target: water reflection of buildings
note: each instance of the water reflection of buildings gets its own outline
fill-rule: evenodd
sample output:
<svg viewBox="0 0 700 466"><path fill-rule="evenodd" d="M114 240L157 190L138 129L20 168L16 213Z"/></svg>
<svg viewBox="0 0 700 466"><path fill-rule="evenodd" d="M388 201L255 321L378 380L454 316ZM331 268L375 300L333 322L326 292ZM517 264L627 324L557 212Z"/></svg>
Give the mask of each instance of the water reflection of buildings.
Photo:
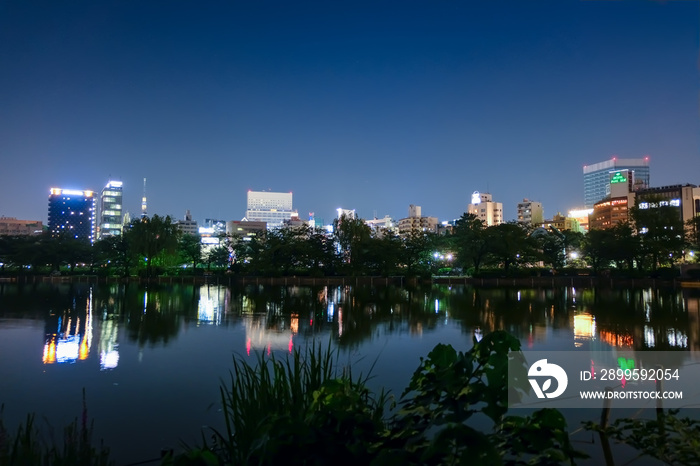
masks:
<svg viewBox="0 0 700 466"><path fill-rule="evenodd" d="M114 369L118 366L119 360L119 324L118 317L121 313L123 305L123 296L119 285L110 285L108 298L104 302L100 302L99 306L102 313L102 319L100 323L100 333L98 345L98 350L101 370L109 370Z"/></svg>
<svg viewBox="0 0 700 466"><path fill-rule="evenodd" d="M92 341L92 306L93 302L92 295L92 288L90 288L84 311L78 309L78 304L74 299L72 308L64 310L61 314L56 316L56 321L50 318L47 328L42 360L44 364L63 363L73 363L79 360L84 360L88 358ZM55 326L50 326L52 321Z"/></svg>
<svg viewBox="0 0 700 466"><path fill-rule="evenodd" d="M700 297L696 291L679 291L656 289L515 289L511 288L489 289L469 287L387 288L347 286L301 287L270 287L254 285L243 289L215 286L137 289L108 284L106 288L96 288L94 301L92 288L71 287L71 299L47 320L42 360L46 364L73 362L93 358L98 359L101 369L115 369L119 363L119 338L154 340L176 334L183 329L182 323L196 319L196 325L225 325L233 321L244 324L247 350L291 351L301 337L304 341L329 333L343 345L357 345L368 339L381 339L401 334L419 337L441 325L457 325L477 339L494 330L505 330L519 338L524 347L533 348L545 343L548 338L564 339L568 348L579 350L660 350L673 349L700 351Z"/></svg>
<svg viewBox="0 0 700 466"><path fill-rule="evenodd" d="M302 287L292 286L280 289L280 295L273 299L261 299L253 293L241 296L238 312L242 315L246 336L246 352L250 355L252 351L265 351L269 354L273 351L285 351L292 352L294 347L294 337L300 332L300 321L299 314L295 309L300 307L306 309L306 305L299 305L296 301L302 298L306 290ZM309 326L313 325L313 313L309 320Z"/></svg>
<svg viewBox="0 0 700 466"><path fill-rule="evenodd" d="M654 289L585 289L564 288L560 289L529 289L513 290L503 289L481 290L477 289L468 291L469 301L466 307L474 309L476 317L471 325L475 338L494 330L506 330L520 338L524 345L531 348L538 342L546 340L549 333L558 329L570 329L573 349L594 350L624 349L653 350L675 349L684 350L700 350L700 298L688 291L681 293L674 290Z"/></svg>
<svg viewBox="0 0 700 466"><path fill-rule="evenodd" d="M243 315L246 332L246 352L253 350L285 350L292 351L298 334L310 339L316 334L330 332L340 340L347 343L365 338L382 332L382 324L373 320L379 312L377 303L371 293L363 295L363 291L351 286L325 286L318 289L299 287L286 287L279 290L279 295L271 299L255 299L260 296L244 297L240 300L240 309ZM401 314L402 303L393 303L388 315ZM389 320L388 326L395 324L391 317L384 315L384 321ZM422 325L419 321L415 327L420 330Z"/></svg>
<svg viewBox="0 0 700 466"><path fill-rule="evenodd" d="M625 348L632 348L634 345L634 336L626 331L617 331L605 330L601 329L599 332L600 341L612 347Z"/></svg>
<svg viewBox="0 0 700 466"><path fill-rule="evenodd" d="M101 324L100 337L98 348L100 356L100 366L101 370L113 369L117 367L119 361L118 340L118 323L113 319L104 319Z"/></svg>
<svg viewBox="0 0 700 466"><path fill-rule="evenodd" d="M693 296L689 290L684 290L683 295L688 315L688 323L689 333L688 331L689 349L692 351L700 351L700 295Z"/></svg>
<svg viewBox="0 0 700 466"><path fill-rule="evenodd" d="M594 341L596 337L596 322L594 316L586 312L573 315L574 346L577 348L583 347L585 343Z"/></svg>
<svg viewBox="0 0 700 466"><path fill-rule="evenodd" d="M692 317L686 305L686 300L682 294L674 293L668 295L661 293L659 289L645 289L642 294L644 310L644 321L643 330L640 335L635 335L635 347L659 350L670 348L688 349L690 345L687 331L690 327Z"/></svg>
<svg viewBox="0 0 700 466"><path fill-rule="evenodd" d="M222 321L222 317L230 306L231 294L230 288L216 285L202 285L199 291L198 314L198 322L207 324L220 325Z"/></svg>
<svg viewBox="0 0 700 466"><path fill-rule="evenodd" d="M298 316L295 315L290 318L290 325L287 327L279 321L274 327L269 326L265 316L250 316L244 320L246 339L246 350L249 355L252 350L263 350L269 353L272 351L285 351L292 352L294 345L294 337L298 331Z"/></svg>
<svg viewBox="0 0 700 466"><path fill-rule="evenodd" d="M89 359L93 343L94 318L95 316L93 290L90 286L84 302L84 308L80 300L74 298L72 306L59 314L51 315L47 322L47 328L42 360L43 364L66 363ZM118 345L118 323L108 316L106 307L103 311L103 318L99 330L98 351L101 370L116 368L119 360ZM111 304L114 305L114 300L110 299Z"/></svg>
<svg viewBox="0 0 700 466"><path fill-rule="evenodd" d="M586 342L609 348L647 350L679 349L696 351L700 349L700 311L699 298L690 296L686 291L682 294L677 292L665 293L658 289L649 289L641 290L608 291L594 290L595 300L598 318L586 310L577 313L573 319L574 341L575 347L581 347ZM603 298L620 300L620 306L614 310L615 301L605 303L609 310L600 304ZM583 308L588 310L588 301ZM629 306L629 310L622 307Z"/></svg>

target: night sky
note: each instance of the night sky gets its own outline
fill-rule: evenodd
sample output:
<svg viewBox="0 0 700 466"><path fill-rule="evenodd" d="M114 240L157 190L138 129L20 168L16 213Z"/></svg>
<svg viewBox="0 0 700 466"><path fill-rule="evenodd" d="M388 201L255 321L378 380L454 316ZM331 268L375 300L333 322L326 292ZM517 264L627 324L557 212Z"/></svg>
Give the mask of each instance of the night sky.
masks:
<svg viewBox="0 0 700 466"><path fill-rule="evenodd" d="M422 206L422 213L445 221L460 217L475 190L491 192L504 206L505 219L515 219L517 203L526 197L543 203L546 217L583 205L582 166L617 156L623 158L651 157L651 186L700 182L699 70L700 2L694 1L384 1L69 1L0 0L0 215L46 221L49 187L100 190L110 178L124 181L124 208L138 216L143 182L146 177L150 212L182 218L187 208L200 223L206 218L237 220L244 216L248 189L294 192L294 205L303 219L312 211L329 224L337 207L355 209L362 218L407 216L409 203Z"/></svg>

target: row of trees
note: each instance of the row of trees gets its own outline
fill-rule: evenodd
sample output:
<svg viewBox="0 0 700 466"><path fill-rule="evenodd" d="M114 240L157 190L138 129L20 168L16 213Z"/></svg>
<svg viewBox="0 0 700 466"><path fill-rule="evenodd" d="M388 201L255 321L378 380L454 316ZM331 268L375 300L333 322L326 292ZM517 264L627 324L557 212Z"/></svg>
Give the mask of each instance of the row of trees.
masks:
<svg viewBox="0 0 700 466"><path fill-rule="evenodd" d="M89 268L93 274L99 271L126 276L137 274L151 276L186 269L224 269L241 274L269 276L290 275L330 276L335 275L383 275L426 276L454 271L478 276L485 268L497 268L507 275L515 268L543 266L556 271L565 267L591 267L594 273L612 267L635 273L653 271L660 266L671 266L680 261L691 259L691 249L700 248L700 216L683 226L674 208L661 208L651 210L632 209L632 216L636 229L629 223L621 223L607 230L591 230L586 236L578 232L536 229L512 222L488 227L473 215L465 213L456 223L450 234L444 235L418 231L402 238L389 232L374 232L363 220L343 217L335 221L333 234L307 227L273 230L251 237L222 237L218 246L204 250L198 236L182 235L170 217L155 216L134 221L124 229L124 235L104 238L93 245L68 237L0 237L0 269L32 270L36 273L74 269L79 265Z"/></svg>
<svg viewBox="0 0 700 466"><path fill-rule="evenodd" d="M73 270L80 266L89 268L93 272L101 268L128 275L139 270L149 276L166 268L178 265L181 261L180 257L186 252L186 245L191 241L185 241L171 218L154 215L153 217L136 220L126 227L123 235L104 238L92 245L85 241L67 235L52 237L47 234L38 236L0 237L0 259L2 271L11 268L26 270L32 270L36 273L51 272L68 269Z"/></svg>

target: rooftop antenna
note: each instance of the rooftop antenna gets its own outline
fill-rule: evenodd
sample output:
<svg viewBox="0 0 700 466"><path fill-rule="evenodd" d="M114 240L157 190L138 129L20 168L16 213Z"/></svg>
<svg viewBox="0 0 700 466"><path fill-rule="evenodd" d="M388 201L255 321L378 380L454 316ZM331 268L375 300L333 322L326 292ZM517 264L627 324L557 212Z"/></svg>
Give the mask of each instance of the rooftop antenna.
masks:
<svg viewBox="0 0 700 466"><path fill-rule="evenodd" d="M143 218L147 217L147 207L146 186L146 178L144 178L143 183L143 193L141 209L141 217Z"/></svg>

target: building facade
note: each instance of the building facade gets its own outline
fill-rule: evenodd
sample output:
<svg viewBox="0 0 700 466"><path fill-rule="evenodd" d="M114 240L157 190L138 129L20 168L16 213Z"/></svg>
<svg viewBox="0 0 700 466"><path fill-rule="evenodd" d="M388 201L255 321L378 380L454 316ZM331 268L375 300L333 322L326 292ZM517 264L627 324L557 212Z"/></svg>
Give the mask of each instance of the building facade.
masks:
<svg viewBox="0 0 700 466"><path fill-rule="evenodd" d="M586 208L593 208L594 204L610 196L611 179L616 171L628 170L632 177L632 190L635 191L648 188L650 181L649 158L647 157L636 159L619 159L615 157L610 160L584 166L583 170L584 192L584 202Z"/></svg>
<svg viewBox="0 0 700 466"><path fill-rule="evenodd" d="M409 217L398 220L398 229L400 235L408 235L414 232L430 232L437 233L438 227L438 219L435 217L425 217L421 215L421 206L409 205Z"/></svg>
<svg viewBox="0 0 700 466"><path fill-rule="evenodd" d="M374 231L380 236L385 232L398 233L398 228L395 221L387 214L384 218L380 219L375 218L371 220L365 220L365 223Z"/></svg>
<svg viewBox="0 0 700 466"><path fill-rule="evenodd" d="M598 202L594 204L593 211L589 218L589 227L592 229L608 229L613 227L618 224L630 221L630 214L629 210L634 206L634 202L635 196L633 192L626 196L612 197Z"/></svg>
<svg viewBox="0 0 700 466"><path fill-rule="evenodd" d="M492 195L488 193L482 193L475 191L472 195L471 204L469 204L467 209L468 213L473 214L483 222L487 226L497 225L503 223L503 212L502 203L492 201Z"/></svg>
<svg viewBox="0 0 700 466"><path fill-rule="evenodd" d="M266 222L268 228L279 228L283 226L285 220L290 220L293 212L292 197L292 193L284 193L260 191L248 191L247 196L247 201L246 220L253 222Z"/></svg>
<svg viewBox="0 0 700 466"><path fill-rule="evenodd" d="M183 220L179 220L174 223L182 233L186 235L199 235L199 228L197 222L193 220L191 215L190 210L186 210L185 216Z"/></svg>
<svg viewBox="0 0 700 466"><path fill-rule="evenodd" d="M249 221L242 220L244 221L230 221L226 222L226 235L233 237L236 239L248 240L248 241L257 236L264 236L267 229L267 222Z"/></svg>
<svg viewBox="0 0 700 466"><path fill-rule="evenodd" d="M121 235L123 230L123 189L121 181L109 181L107 185L101 190L98 217L98 239L114 236Z"/></svg>
<svg viewBox="0 0 700 466"><path fill-rule="evenodd" d="M542 223L544 219L542 204L539 202L532 201L528 199L523 199L523 201L517 205L517 222L528 225L536 225Z"/></svg>
<svg viewBox="0 0 700 466"><path fill-rule="evenodd" d="M29 220L19 220L13 217L6 217L2 216L0 219L0 236L25 236L41 234L43 230L43 226L41 221Z"/></svg>
<svg viewBox="0 0 700 466"><path fill-rule="evenodd" d="M668 206L676 208L681 221L686 222L695 216L700 215L700 193L697 186L690 184L685 185L675 185L651 188L637 192L637 207L641 210L650 209L654 209L659 207Z"/></svg>
<svg viewBox="0 0 700 466"><path fill-rule="evenodd" d="M204 222L204 228L212 229L212 234L217 235L226 235L226 221L224 220L206 218Z"/></svg>
<svg viewBox="0 0 700 466"><path fill-rule="evenodd" d="M593 207L593 211L589 217L589 224L591 229L606 229L611 228L620 223L631 221L630 210L635 204L635 198L634 171L627 169L613 170L609 174L608 193L604 199L595 203Z"/></svg>
<svg viewBox="0 0 700 466"><path fill-rule="evenodd" d="M95 199L94 192L89 190L70 190L58 188L51 188L48 203L48 228L52 237L59 237L64 236L92 242L95 240Z"/></svg>
<svg viewBox="0 0 700 466"><path fill-rule="evenodd" d="M579 232L583 233L584 231L579 222L576 218L568 217L565 216L560 213L556 213L551 220L546 220L540 224L543 229L549 230L553 227L560 231L570 231Z"/></svg>
<svg viewBox="0 0 700 466"><path fill-rule="evenodd" d="M568 217L577 220L580 226L582 232L587 232L589 229L589 216L593 213L593 209L573 209L568 212Z"/></svg>

